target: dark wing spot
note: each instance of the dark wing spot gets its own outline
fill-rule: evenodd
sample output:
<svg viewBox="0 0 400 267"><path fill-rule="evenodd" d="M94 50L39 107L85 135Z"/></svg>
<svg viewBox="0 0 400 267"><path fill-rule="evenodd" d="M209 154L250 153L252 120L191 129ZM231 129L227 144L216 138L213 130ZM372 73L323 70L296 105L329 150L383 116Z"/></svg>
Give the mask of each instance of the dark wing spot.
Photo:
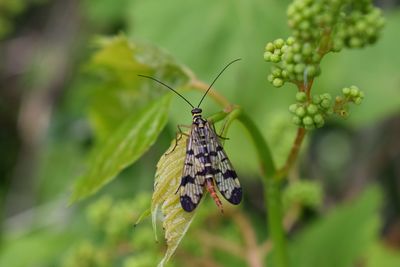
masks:
<svg viewBox="0 0 400 267"><path fill-rule="evenodd" d="M181 182L181 186L184 186L189 183L194 184L195 182L195 178L189 175L185 175L187 176L182 177Z"/></svg>
<svg viewBox="0 0 400 267"><path fill-rule="evenodd" d="M190 149L185 152L189 155L193 155L194 154L194 150L192 149Z"/></svg>
<svg viewBox="0 0 400 267"><path fill-rule="evenodd" d="M231 196L229 199L227 199L229 202L235 205L239 204L241 202L242 196L242 189L237 187L233 189Z"/></svg>
<svg viewBox="0 0 400 267"><path fill-rule="evenodd" d="M181 196L180 199L181 205L184 210L188 212L190 212L194 210L196 207L198 205L192 202L190 197L185 195L183 196Z"/></svg>
<svg viewBox="0 0 400 267"><path fill-rule="evenodd" d="M233 178L231 179L233 179L237 177L237 175L235 171L233 170L227 169L229 170L225 170L227 171L223 173L224 180L225 179Z"/></svg>
<svg viewBox="0 0 400 267"><path fill-rule="evenodd" d="M207 174L207 173L206 169L202 169L204 170L201 170L197 172L196 171L196 176L203 176Z"/></svg>

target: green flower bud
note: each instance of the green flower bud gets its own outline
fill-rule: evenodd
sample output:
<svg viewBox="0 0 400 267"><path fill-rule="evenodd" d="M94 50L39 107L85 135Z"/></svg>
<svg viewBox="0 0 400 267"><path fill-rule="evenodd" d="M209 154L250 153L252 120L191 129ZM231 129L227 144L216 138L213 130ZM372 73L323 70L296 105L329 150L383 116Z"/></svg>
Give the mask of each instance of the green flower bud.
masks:
<svg viewBox="0 0 400 267"><path fill-rule="evenodd" d="M270 61L274 63L278 63L281 59L281 57L279 55L273 54L270 56Z"/></svg>
<svg viewBox="0 0 400 267"><path fill-rule="evenodd" d="M296 100L300 102L305 102L307 100L307 96L305 92L297 92L296 95Z"/></svg>
<svg viewBox="0 0 400 267"><path fill-rule="evenodd" d="M314 95L312 98L312 102L315 104L319 104L321 101L321 99L319 95Z"/></svg>
<svg viewBox="0 0 400 267"><path fill-rule="evenodd" d="M296 113L297 107L298 109L298 104L293 104L289 106L289 111L292 113Z"/></svg>
<svg viewBox="0 0 400 267"><path fill-rule="evenodd" d="M362 20L357 22L355 28L356 26L357 31L362 32L364 32L366 30L367 26L367 24L363 21Z"/></svg>
<svg viewBox="0 0 400 267"><path fill-rule="evenodd" d="M272 75L275 77L280 77L281 75L282 70L279 68L274 68L272 71Z"/></svg>
<svg viewBox="0 0 400 267"><path fill-rule="evenodd" d="M312 104L311 104L307 106L307 110L308 114L313 115L317 113L318 111L318 107L316 105Z"/></svg>
<svg viewBox="0 0 400 267"><path fill-rule="evenodd" d="M322 108L327 109L330 107L331 103L332 102L328 99L323 99L320 104Z"/></svg>
<svg viewBox="0 0 400 267"><path fill-rule="evenodd" d="M292 47L292 51L296 53L299 53L301 49L301 47L300 43L296 43L298 42L294 43Z"/></svg>
<svg viewBox="0 0 400 267"><path fill-rule="evenodd" d="M281 49L279 48L283 48L282 47L285 43L283 39L276 39L274 42L275 47Z"/></svg>
<svg viewBox="0 0 400 267"><path fill-rule="evenodd" d="M361 39L357 37L351 37L350 40L349 44L351 48L359 48L363 46L363 43Z"/></svg>
<svg viewBox="0 0 400 267"><path fill-rule="evenodd" d="M318 125L324 124L324 119L322 115L321 114L317 114L313 117L313 121Z"/></svg>
<svg viewBox="0 0 400 267"><path fill-rule="evenodd" d="M283 56L284 60L289 63L292 62L293 62L294 58L294 54L291 52L286 52Z"/></svg>
<svg viewBox="0 0 400 267"><path fill-rule="evenodd" d="M350 90L351 92L350 88L345 87L345 88L342 89L342 93L346 96L349 96L350 94Z"/></svg>
<svg viewBox="0 0 400 267"><path fill-rule="evenodd" d="M283 54L282 53L281 49L275 49L273 54L274 54L279 56Z"/></svg>
<svg viewBox="0 0 400 267"><path fill-rule="evenodd" d="M301 119L301 118L297 116L293 116L292 121L293 123L297 125L301 125L302 120Z"/></svg>
<svg viewBox="0 0 400 267"><path fill-rule="evenodd" d="M273 43L269 42L266 44L265 50L271 52L271 53L274 52L275 47Z"/></svg>
<svg viewBox="0 0 400 267"><path fill-rule="evenodd" d="M291 46L292 45L294 44L295 40L295 38L293 37L288 37L286 43Z"/></svg>
<svg viewBox="0 0 400 267"><path fill-rule="evenodd" d="M353 86L351 86L350 89L350 95L353 97L357 97L359 94L359 89L357 87Z"/></svg>
<svg viewBox="0 0 400 267"><path fill-rule="evenodd" d="M263 53L265 54L262 56L264 56L264 60L269 61L271 60L271 57L272 53L268 51Z"/></svg>
<svg viewBox="0 0 400 267"><path fill-rule="evenodd" d="M313 119L309 116L305 116L307 117L304 117L302 121L303 121L303 123L305 126L309 126L314 124Z"/></svg>
<svg viewBox="0 0 400 267"><path fill-rule="evenodd" d="M281 87L282 86L284 82L283 80L279 78L277 78L273 79L273 83L272 81L273 86L277 87Z"/></svg>
<svg viewBox="0 0 400 267"><path fill-rule="evenodd" d="M297 108L296 111L296 115L302 118L303 117L305 116L306 112L305 108L301 106Z"/></svg>
<svg viewBox="0 0 400 267"><path fill-rule="evenodd" d="M354 103L358 105L361 104L362 100L362 98L361 97L357 97L354 101Z"/></svg>
<svg viewBox="0 0 400 267"><path fill-rule="evenodd" d="M274 78L275 77L271 74L269 74L267 78L269 82L271 82L272 84L272 82Z"/></svg>
<svg viewBox="0 0 400 267"><path fill-rule="evenodd" d="M317 70L315 66L313 65L308 65L306 68L306 73L308 77L313 77L317 74Z"/></svg>
<svg viewBox="0 0 400 267"><path fill-rule="evenodd" d="M333 52L340 52L342 49L344 45L343 40L339 39L335 39L333 42L332 49Z"/></svg>
<svg viewBox="0 0 400 267"><path fill-rule="evenodd" d="M296 64L294 68L294 72L298 74L302 74L304 72L305 68L305 64L301 63L297 63L299 64Z"/></svg>
<svg viewBox="0 0 400 267"><path fill-rule="evenodd" d="M332 98L330 94L329 93L325 93L320 96L323 100L324 99L332 100Z"/></svg>
<svg viewBox="0 0 400 267"><path fill-rule="evenodd" d="M294 69L295 65L293 64L289 64L286 66L286 70L290 73L293 73L294 71Z"/></svg>
<svg viewBox="0 0 400 267"><path fill-rule="evenodd" d="M294 53L293 60L294 62L299 63L303 61L303 57L302 54L298 53L296 53L295 55Z"/></svg>

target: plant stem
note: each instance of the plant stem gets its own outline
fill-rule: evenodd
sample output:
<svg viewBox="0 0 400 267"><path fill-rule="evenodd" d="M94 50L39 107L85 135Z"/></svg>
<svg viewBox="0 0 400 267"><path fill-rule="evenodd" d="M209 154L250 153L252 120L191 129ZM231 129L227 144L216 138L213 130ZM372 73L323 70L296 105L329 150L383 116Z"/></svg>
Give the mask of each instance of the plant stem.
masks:
<svg viewBox="0 0 400 267"><path fill-rule="evenodd" d="M293 165L296 162L300 148L305 136L306 132L307 131L303 128L298 128L296 136L290 152L283 167L277 172L277 178L280 179L284 178L286 176ZM307 83L297 83L298 90L302 92L305 92L307 96L307 101L311 102L311 90L313 83L313 79L312 79Z"/></svg>
<svg viewBox="0 0 400 267"><path fill-rule="evenodd" d="M303 128L298 128L294 143L293 144L290 152L284 165L277 173L277 177L279 180L285 177L288 173L291 168L296 161L300 148L305 136L306 132L307 131Z"/></svg>
<svg viewBox="0 0 400 267"><path fill-rule="evenodd" d="M241 111L237 118L245 127L248 131L255 146L260 163L264 184L265 202L268 212L268 218L267 216L269 234L273 242L272 256L276 267L288 267L288 262L287 247L284 229L283 227L281 197L281 180L277 176L277 170L273 161L271 152L260 131L253 121L242 111Z"/></svg>
<svg viewBox="0 0 400 267"><path fill-rule="evenodd" d="M288 257L285 233L283 226L283 218L281 200L281 179L279 179L279 173L273 161L272 155L268 146L262 134L252 120L240 108L232 106L232 104L224 97L213 90L209 90L209 95L219 104L225 108L225 112L219 113L216 114L209 119L216 121L221 120L229 114L229 121L227 126L236 118L245 126L249 133L256 149L261 169L264 184L265 204L268 210L267 225L271 238L273 242L272 255L276 267L288 267ZM197 79L193 75L189 85L194 88L205 92L208 88L207 84ZM296 152L294 150L292 157L296 158L298 153L298 147ZM226 127L222 134L224 135L228 127ZM299 140L300 145L303 140Z"/></svg>

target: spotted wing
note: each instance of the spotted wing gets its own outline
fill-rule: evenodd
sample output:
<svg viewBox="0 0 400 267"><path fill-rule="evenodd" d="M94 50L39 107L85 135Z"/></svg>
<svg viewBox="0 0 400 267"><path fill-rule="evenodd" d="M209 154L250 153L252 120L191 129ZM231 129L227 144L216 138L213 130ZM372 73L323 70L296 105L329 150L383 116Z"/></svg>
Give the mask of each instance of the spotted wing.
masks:
<svg viewBox="0 0 400 267"><path fill-rule="evenodd" d="M190 134L189 138L187 142L187 148L180 188L180 200L182 208L186 211L189 212L193 211L197 206L202 198L204 187L205 180L204 171L204 166L196 159L196 155L200 154L199 148L200 138L197 129L195 125L193 125Z"/></svg>
<svg viewBox="0 0 400 267"><path fill-rule="evenodd" d="M242 190L236 173L220 142L218 137L215 132L213 127L207 121L206 125L208 136L208 149L210 152L211 160L214 171L214 178L218 189L225 199L231 203L236 205L240 203L242 198Z"/></svg>

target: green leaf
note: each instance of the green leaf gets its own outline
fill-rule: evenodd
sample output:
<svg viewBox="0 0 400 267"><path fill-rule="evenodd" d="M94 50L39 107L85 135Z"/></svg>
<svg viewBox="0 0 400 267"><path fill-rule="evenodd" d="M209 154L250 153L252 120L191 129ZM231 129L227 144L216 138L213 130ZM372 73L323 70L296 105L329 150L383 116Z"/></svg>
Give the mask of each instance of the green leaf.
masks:
<svg viewBox="0 0 400 267"><path fill-rule="evenodd" d="M172 143L166 154L161 157L157 165L157 169L155 181L155 187L152 199L151 211L154 230L156 234L156 224L158 212L160 209L164 217L163 222L163 228L165 231L165 238L167 245L167 251L158 266L163 267L171 257L188 229L193 219L195 212L187 212L182 209L177 191L179 187L186 153L186 146L187 136L182 134L175 148L175 139Z"/></svg>
<svg viewBox="0 0 400 267"><path fill-rule="evenodd" d="M303 231L294 241L291 247L291 258L292 262L291 266L298 267L322 266L327 267L352 267L357 260L369 247L377 238L379 230L379 216L378 212L381 202L381 194L377 188L373 188L368 190L352 203L348 203L337 208L324 218Z"/></svg>
<svg viewBox="0 0 400 267"><path fill-rule="evenodd" d="M184 67L179 64L170 56L158 49L147 44L143 44L129 41L125 36L122 35L111 38L99 38L97 41L99 48L93 55L85 67L87 74L94 77L91 84L92 94L90 98L90 103L88 111L90 121L96 137L99 142L103 141L128 116L133 113L137 112L151 102L161 97L168 92L168 89L161 87L152 81L138 76L138 74L144 74L156 77L175 88L181 87L187 83L188 79L188 75L184 72Z"/></svg>
<svg viewBox="0 0 400 267"><path fill-rule="evenodd" d="M154 143L167 121L168 112L170 100L170 94L152 103L147 106L139 112L134 114L126 119L115 131L115 132L107 137L103 144L97 146L91 155L88 168L75 185L71 199L72 202L82 199L96 192L103 186L114 179L120 171L137 160Z"/></svg>

